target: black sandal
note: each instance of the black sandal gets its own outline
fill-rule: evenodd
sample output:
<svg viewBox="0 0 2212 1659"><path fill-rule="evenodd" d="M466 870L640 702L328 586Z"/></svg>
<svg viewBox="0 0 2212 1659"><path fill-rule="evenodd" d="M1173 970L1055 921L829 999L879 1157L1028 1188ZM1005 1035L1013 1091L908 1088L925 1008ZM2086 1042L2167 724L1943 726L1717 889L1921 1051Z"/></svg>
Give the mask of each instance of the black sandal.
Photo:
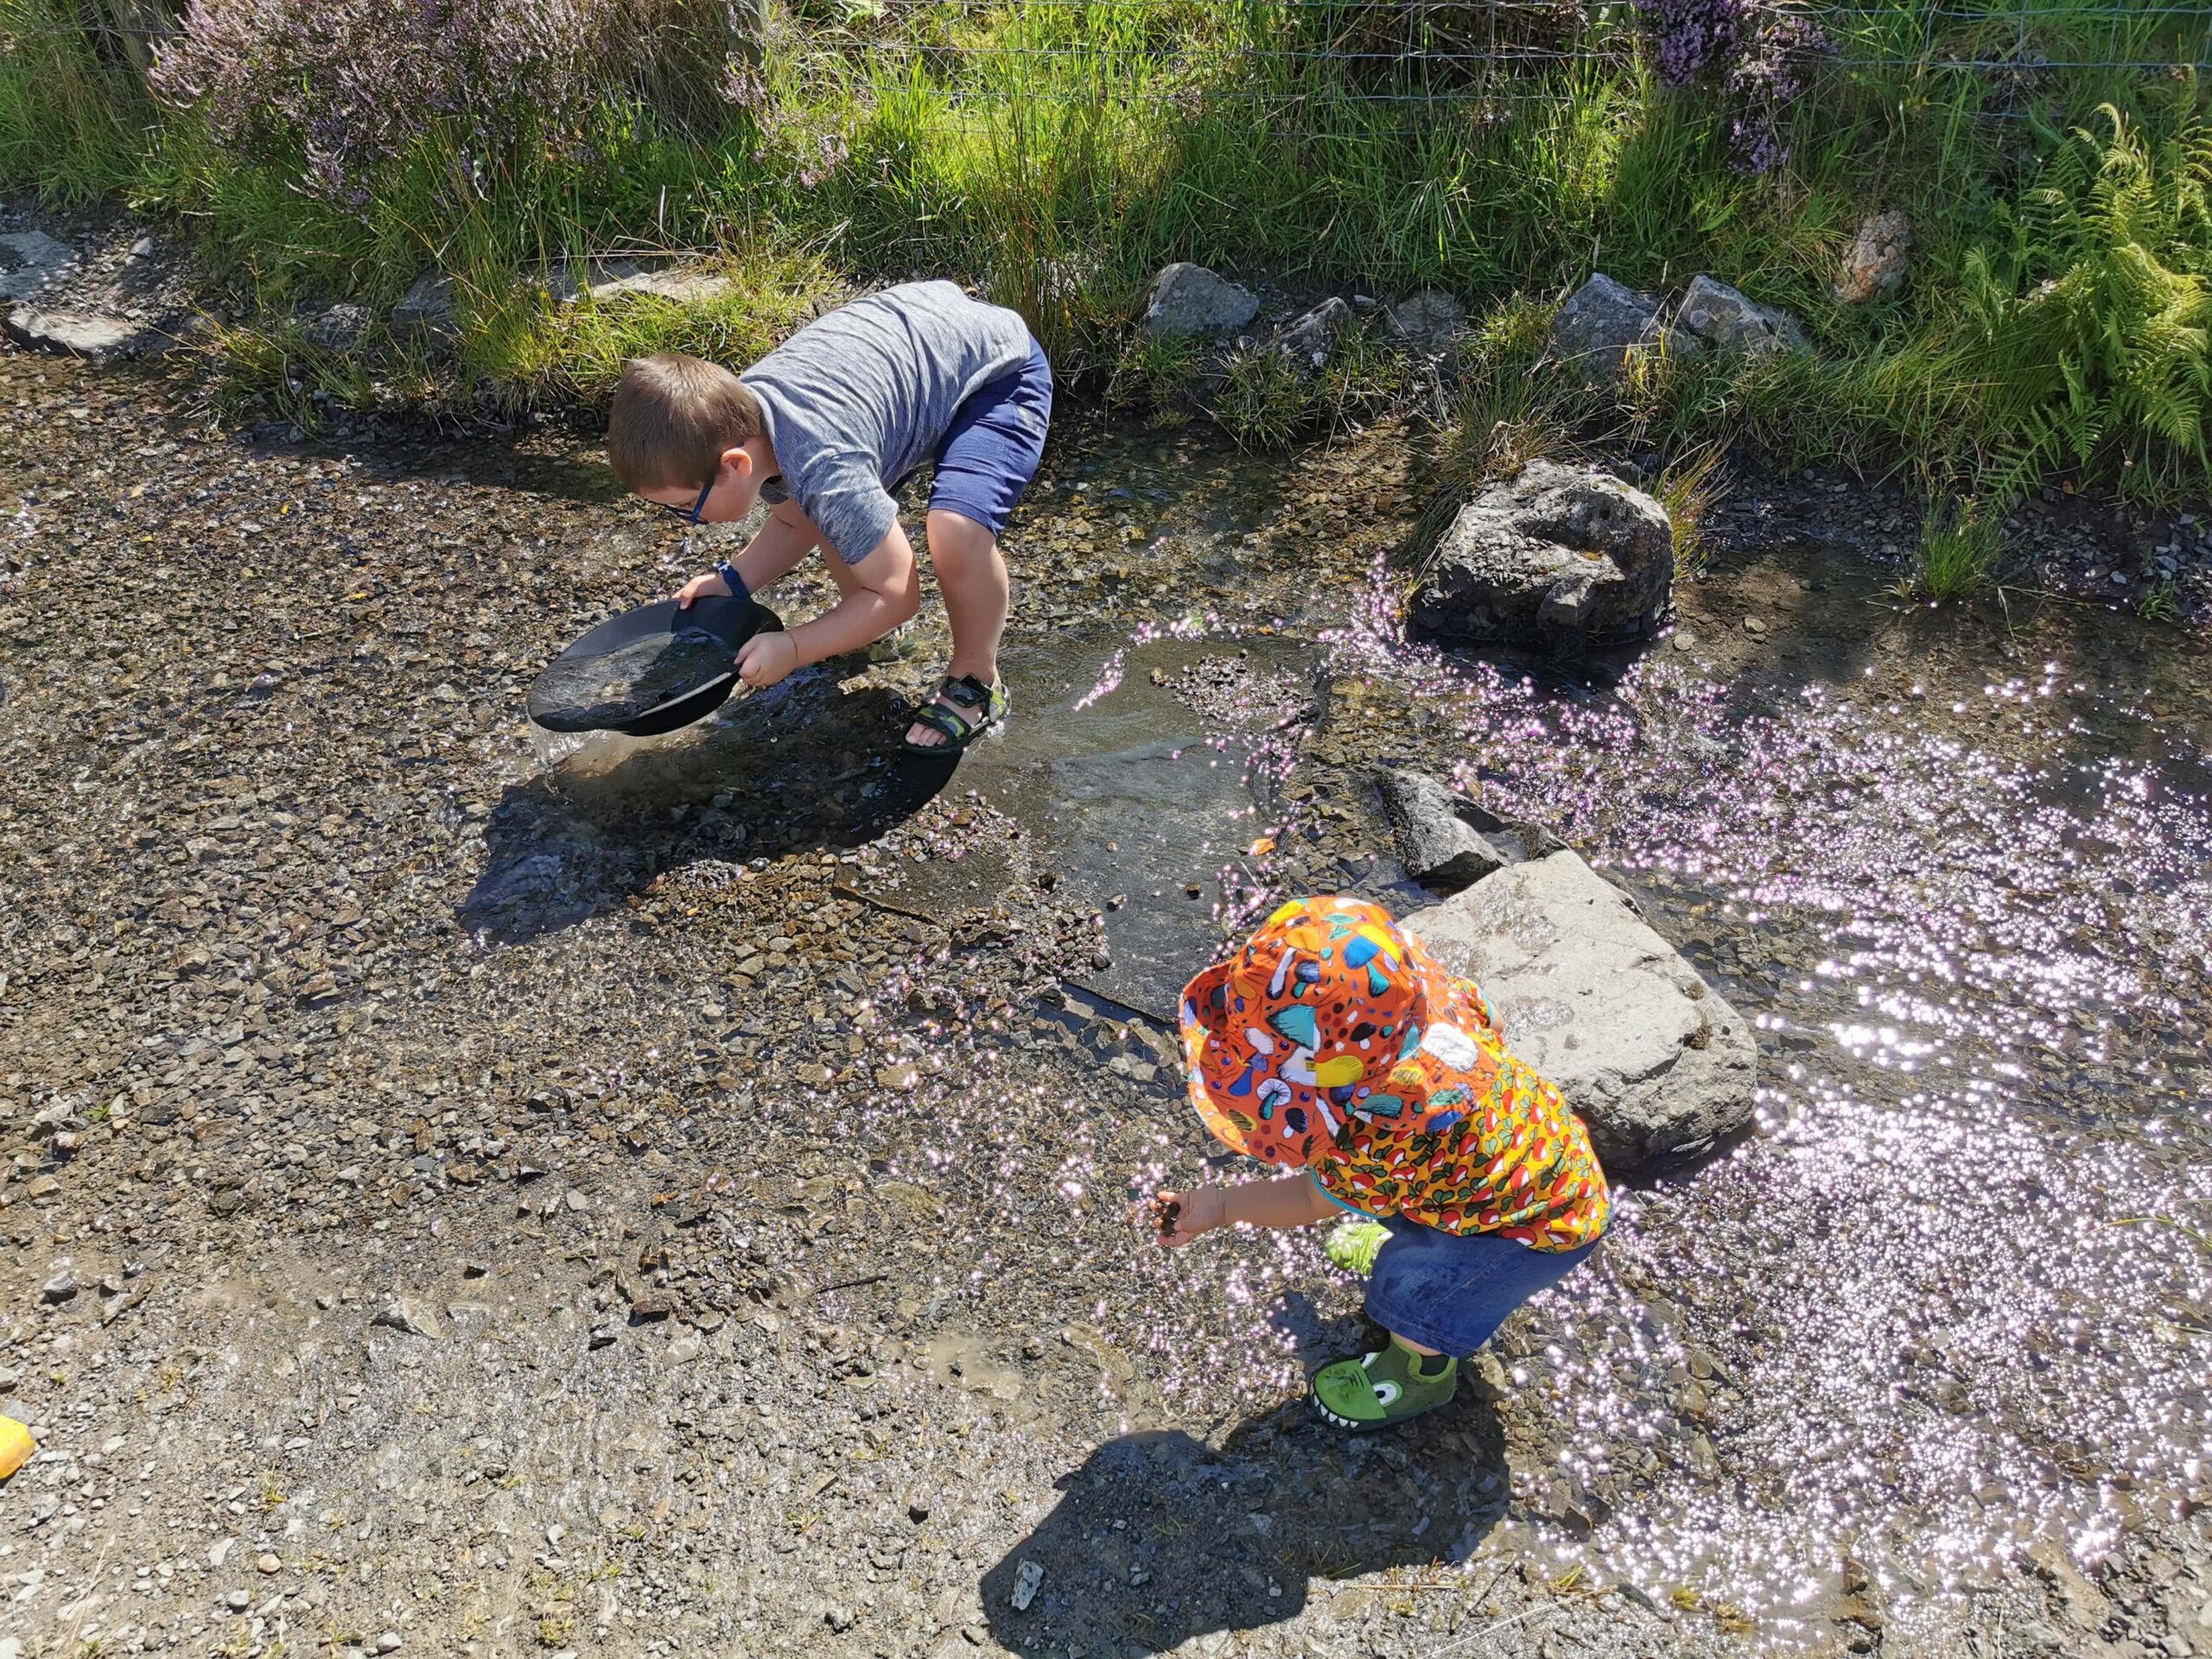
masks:
<svg viewBox="0 0 2212 1659"><path fill-rule="evenodd" d="M903 745L908 753L921 755L957 754L1001 721L1011 707L1001 681L987 687L972 675L956 678L949 677L941 683L935 699L917 712L912 721L941 734L946 741L938 745L918 744L909 737Z"/></svg>

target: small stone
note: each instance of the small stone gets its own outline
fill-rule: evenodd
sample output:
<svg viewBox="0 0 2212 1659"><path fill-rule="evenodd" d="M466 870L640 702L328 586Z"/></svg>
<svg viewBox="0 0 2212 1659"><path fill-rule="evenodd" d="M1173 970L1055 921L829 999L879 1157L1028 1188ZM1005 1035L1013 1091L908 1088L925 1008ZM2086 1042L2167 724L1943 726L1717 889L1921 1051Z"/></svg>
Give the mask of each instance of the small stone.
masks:
<svg viewBox="0 0 2212 1659"><path fill-rule="evenodd" d="M1686 629L1678 629L1672 636L1673 649L1678 652L1687 653L1694 650L1700 642L1694 632Z"/></svg>
<svg viewBox="0 0 2212 1659"><path fill-rule="evenodd" d="M855 1621L855 1615L842 1605L833 1604L824 1610L824 1621L833 1631L842 1633L851 1629Z"/></svg>
<svg viewBox="0 0 2212 1659"><path fill-rule="evenodd" d="M912 1091L918 1081L918 1070L911 1064L903 1062L893 1065L879 1068L875 1073L875 1081L880 1088L899 1092Z"/></svg>
<svg viewBox="0 0 2212 1659"><path fill-rule="evenodd" d="M1747 615L1743 620L1742 626L1744 630L1747 634L1756 637L1764 636L1767 631L1767 625L1760 618Z"/></svg>
<svg viewBox="0 0 2212 1659"><path fill-rule="evenodd" d="M33 1200L42 1200L58 1195L61 1189L61 1185L58 1179L51 1175L41 1175L32 1179L27 1185L27 1195Z"/></svg>
<svg viewBox="0 0 2212 1659"><path fill-rule="evenodd" d="M274 1574L281 1569L282 1562L279 1557L272 1553L264 1553L257 1558L257 1565L258 1571L264 1574Z"/></svg>
<svg viewBox="0 0 2212 1659"><path fill-rule="evenodd" d="M1778 352L1798 353L1810 349L1801 327L1788 314L1758 303L1734 289L1701 274L1690 283L1675 314L1678 327L1719 352L1762 356Z"/></svg>
<svg viewBox="0 0 2212 1659"><path fill-rule="evenodd" d="M594 1351L613 1344L618 1339L621 1327L617 1322L609 1321L594 1327L589 1332L588 1344L588 1350Z"/></svg>
<svg viewBox="0 0 2212 1659"><path fill-rule="evenodd" d="M463 1270L464 1277L472 1280L487 1277L492 1269L488 1263L480 1261L472 1261L464 1264Z"/></svg>
<svg viewBox="0 0 2212 1659"><path fill-rule="evenodd" d="M345 351L358 345L373 322L373 316L368 307L354 302L342 302L332 305L306 321L301 327L302 334L310 344L331 351Z"/></svg>
<svg viewBox="0 0 2212 1659"><path fill-rule="evenodd" d="M457 333L454 309L454 284L452 279L431 270L419 276L390 314L392 330L401 335L417 334L436 339L449 339Z"/></svg>
<svg viewBox="0 0 2212 1659"><path fill-rule="evenodd" d="M1044 1574L1042 1567L1032 1560L1023 1560L1018 1563L1014 1583L1008 1600L1014 1611L1024 1611L1030 1606L1041 1584Z"/></svg>
<svg viewBox="0 0 2212 1659"><path fill-rule="evenodd" d="M1382 322L1383 335L1392 341L1426 353L1446 350L1465 323L1466 307L1452 295L1433 289L1420 291L1386 310Z"/></svg>
<svg viewBox="0 0 2212 1659"><path fill-rule="evenodd" d="M926 1521L931 1512L931 1504L928 1497L918 1494L910 1498L907 1510L910 1520L918 1524Z"/></svg>
<svg viewBox="0 0 2212 1659"><path fill-rule="evenodd" d="M567 1208L573 1212L581 1212L589 1209L589 1201L579 1189L569 1188L563 1199Z"/></svg>
<svg viewBox="0 0 2212 1659"><path fill-rule="evenodd" d="M79 1294L79 1285L73 1271L64 1269L50 1278L41 1287L41 1297L48 1305L68 1301Z"/></svg>
<svg viewBox="0 0 2212 1659"><path fill-rule="evenodd" d="M1915 232L1910 217L1901 211L1892 210L1868 216L1862 223L1844 256L1833 293L1838 302L1847 305L1863 303L1896 290L1909 276Z"/></svg>
<svg viewBox="0 0 2212 1659"><path fill-rule="evenodd" d="M386 1630L378 1637L374 1644L374 1651L380 1656L399 1651L403 1645L402 1638L397 1632Z"/></svg>
<svg viewBox="0 0 2212 1659"><path fill-rule="evenodd" d="M224 1604L232 1611L245 1612L251 1604L251 1595L244 1588L231 1590L224 1598Z"/></svg>
<svg viewBox="0 0 2212 1659"><path fill-rule="evenodd" d="M435 1313L426 1305L409 1297L402 1297L385 1305L372 1319L371 1324L436 1341L442 1335Z"/></svg>
<svg viewBox="0 0 2212 1659"><path fill-rule="evenodd" d="M702 1344L696 1336L686 1335L675 1339L669 1344L668 1357L671 1363L680 1365L695 1362L702 1351Z"/></svg>
<svg viewBox="0 0 2212 1659"><path fill-rule="evenodd" d="M226 1537L211 1546L207 1553L210 1568L219 1569L223 1566L237 1542L234 1538Z"/></svg>
<svg viewBox="0 0 2212 1659"><path fill-rule="evenodd" d="M141 260L152 257L156 245L151 236L142 236L134 242L129 251L129 257L133 259Z"/></svg>

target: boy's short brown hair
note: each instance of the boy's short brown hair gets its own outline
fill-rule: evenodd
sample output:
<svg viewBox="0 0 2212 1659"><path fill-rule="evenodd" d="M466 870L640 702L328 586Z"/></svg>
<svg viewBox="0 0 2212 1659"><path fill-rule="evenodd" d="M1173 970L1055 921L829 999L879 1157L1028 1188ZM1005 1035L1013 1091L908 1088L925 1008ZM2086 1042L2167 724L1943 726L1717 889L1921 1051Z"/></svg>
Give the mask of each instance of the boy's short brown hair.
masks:
<svg viewBox="0 0 2212 1659"><path fill-rule="evenodd" d="M702 487L717 474L722 453L758 435L763 428L755 396L728 370L687 354L664 352L627 360L611 403L607 437L610 464L630 490Z"/></svg>

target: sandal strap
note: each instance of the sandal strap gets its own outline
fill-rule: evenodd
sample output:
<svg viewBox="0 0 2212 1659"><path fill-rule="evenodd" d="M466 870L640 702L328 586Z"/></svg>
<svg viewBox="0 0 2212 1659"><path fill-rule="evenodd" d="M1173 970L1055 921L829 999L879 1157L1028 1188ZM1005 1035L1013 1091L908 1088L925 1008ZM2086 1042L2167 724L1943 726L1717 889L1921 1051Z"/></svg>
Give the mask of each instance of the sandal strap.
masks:
<svg viewBox="0 0 2212 1659"><path fill-rule="evenodd" d="M988 709L992 696L992 690L971 675L954 678L947 676L936 694L938 698L947 700L963 709Z"/></svg>
<svg viewBox="0 0 2212 1659"><path fill-rule="evenodd" d="M944 735L954 747L964 743L979 728L954 709L948 709L934 702L917 711L914 716L915 723L926 726Z"/></svg>

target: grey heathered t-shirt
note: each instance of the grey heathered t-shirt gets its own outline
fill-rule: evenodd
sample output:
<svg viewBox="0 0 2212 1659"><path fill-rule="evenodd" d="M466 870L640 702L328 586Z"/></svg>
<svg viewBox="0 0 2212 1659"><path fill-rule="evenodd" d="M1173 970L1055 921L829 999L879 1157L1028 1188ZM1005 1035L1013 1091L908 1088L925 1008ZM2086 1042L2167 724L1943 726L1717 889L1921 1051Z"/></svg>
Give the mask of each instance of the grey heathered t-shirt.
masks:
<svg viewBox="0 0 2212 1659"><path fill-rule="evenodd" d="M949 429L956 410L977 387L1027 363L1033 344L1023 319L1014 311L970 299L952 282L933 281L893 287L845 305L802 328L738 377L757 397L784 487L847 563L860 562L880 543L896 521L896 506L888 490L931 456Z"/></svg>

